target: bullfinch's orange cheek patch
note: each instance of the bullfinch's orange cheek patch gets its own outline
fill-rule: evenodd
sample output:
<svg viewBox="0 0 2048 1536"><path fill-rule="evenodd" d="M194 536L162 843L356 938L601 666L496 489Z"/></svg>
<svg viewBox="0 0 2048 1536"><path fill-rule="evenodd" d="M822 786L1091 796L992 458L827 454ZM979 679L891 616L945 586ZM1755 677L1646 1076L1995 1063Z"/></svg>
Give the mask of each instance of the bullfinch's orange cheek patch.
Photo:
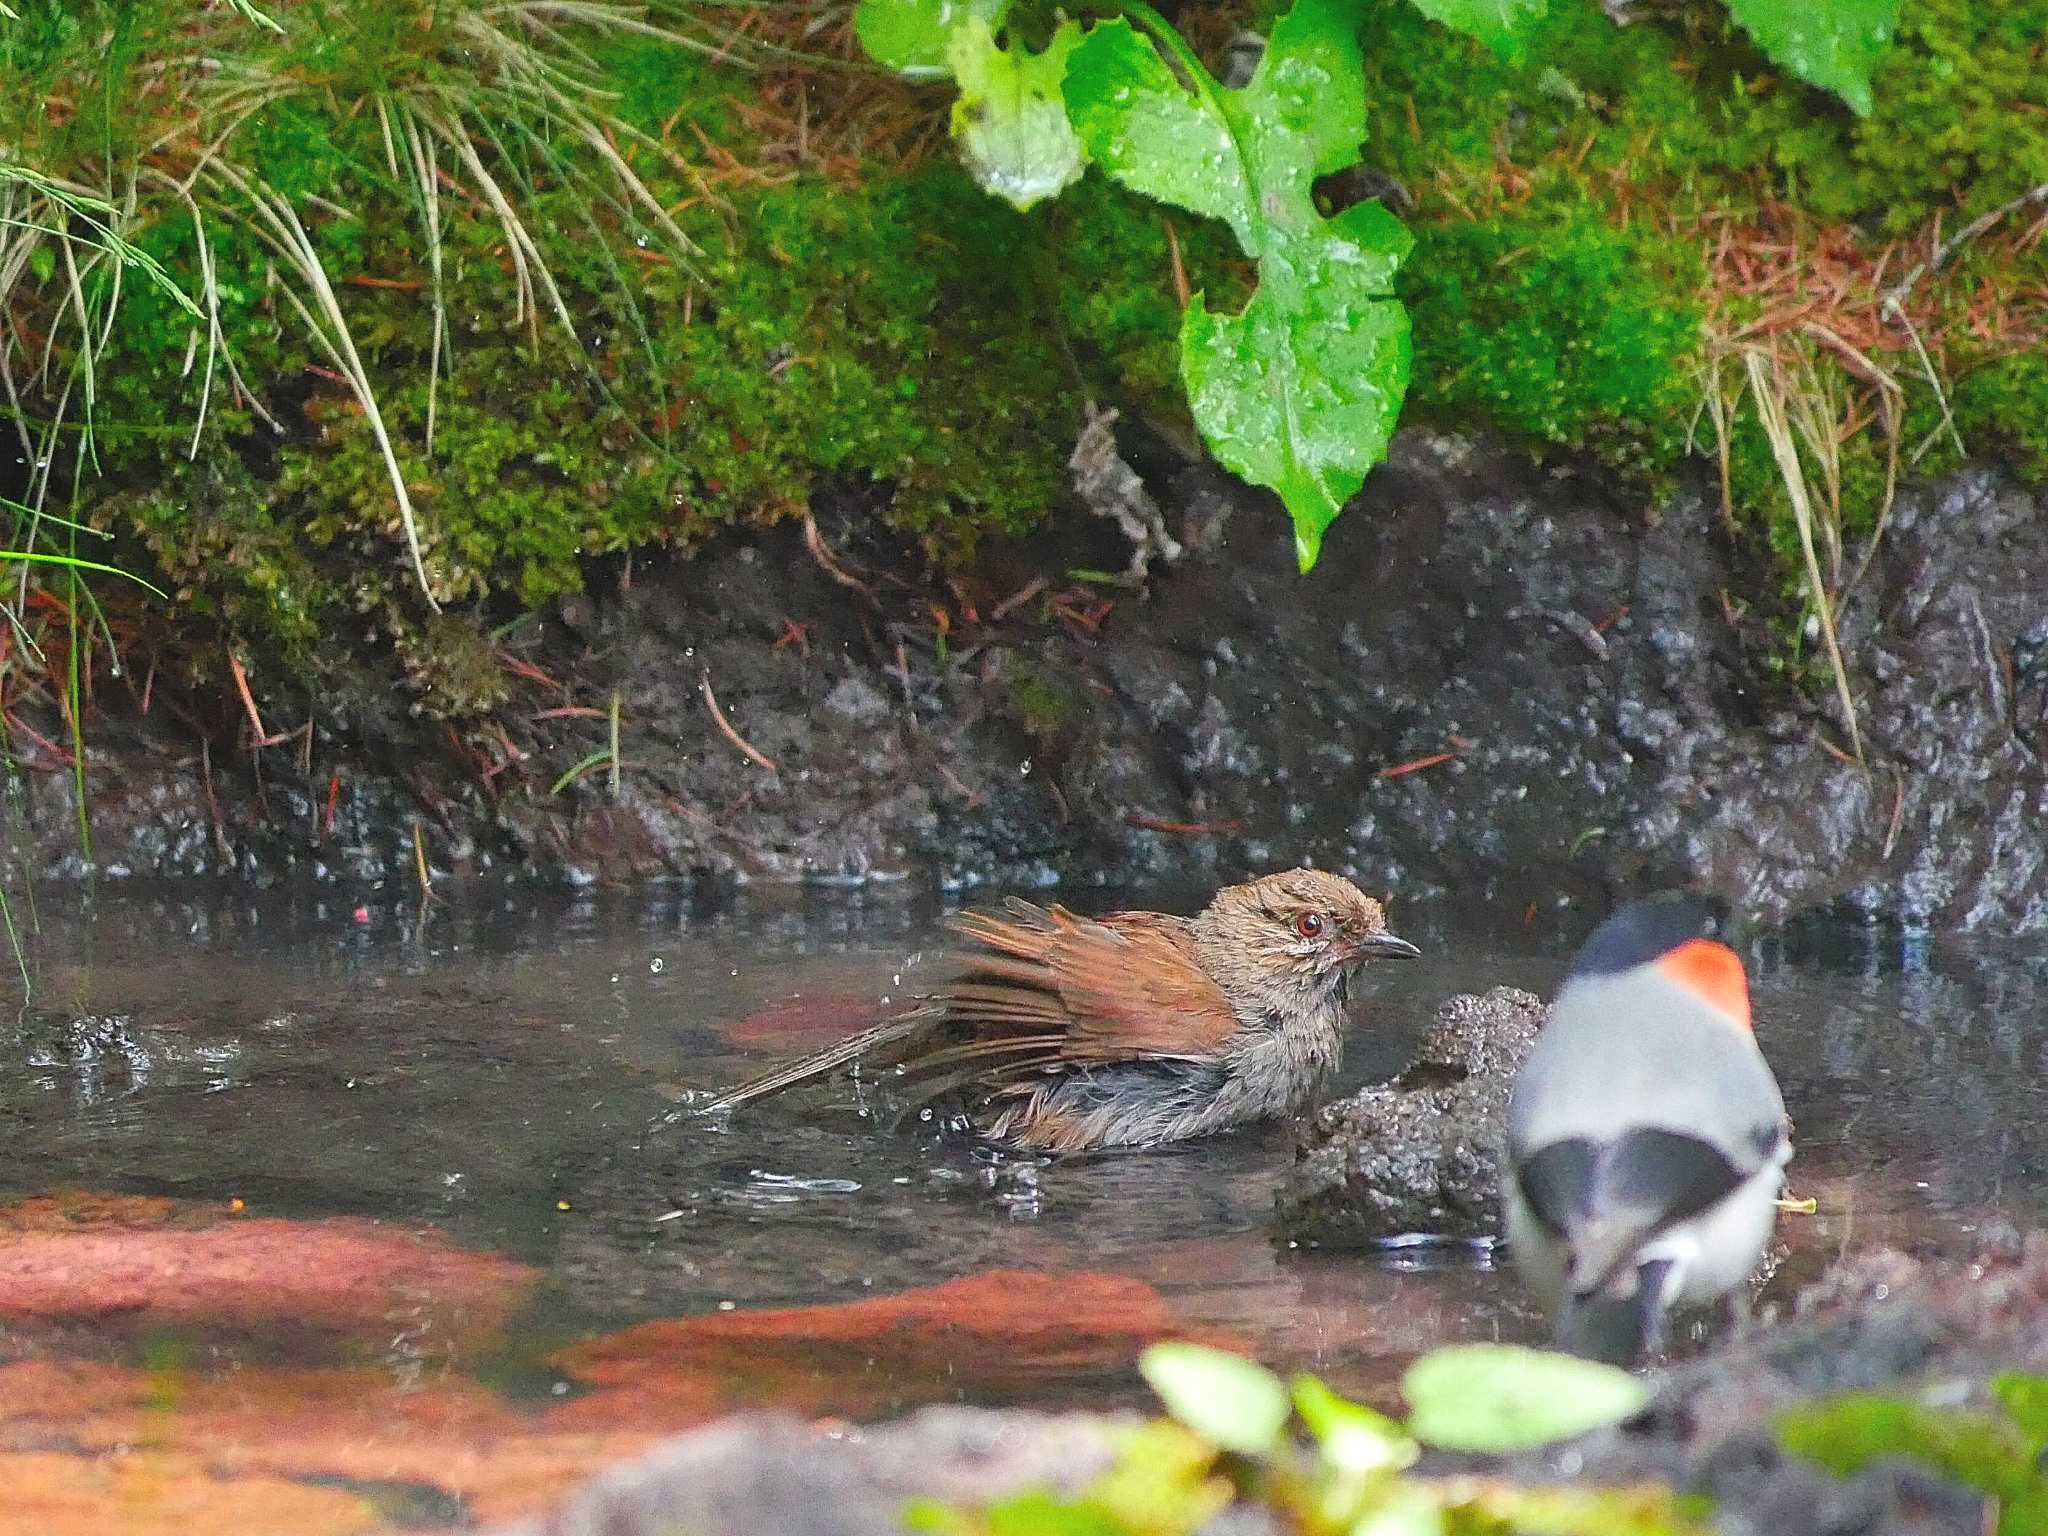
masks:
<svg viewBox="0 0 2048 1536"><path fill-rule="evenodd" d="M1752 1025L1745 970L1738 955L1728 947L1711 939L1696 938L1679 945L1655 963L1661 973L1685 986L1747 1029Z"/></svg>

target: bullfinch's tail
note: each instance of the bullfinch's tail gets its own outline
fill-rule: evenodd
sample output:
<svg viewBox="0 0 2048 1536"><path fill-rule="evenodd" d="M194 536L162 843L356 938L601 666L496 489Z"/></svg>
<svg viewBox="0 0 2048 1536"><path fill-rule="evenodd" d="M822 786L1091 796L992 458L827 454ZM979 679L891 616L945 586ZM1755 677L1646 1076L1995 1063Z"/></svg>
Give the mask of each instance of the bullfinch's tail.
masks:
<svg viewBox="0 0 2048 1536"><path fill-rule="evenodd" d="M1569 1295L1556 1320L1556 1342L1567 1352L1627 1368L1664 1347L1667 1312L1666 1299L1672 1265L1670 1260L1659 1259L1644 1263L1634 1271L1634 1288L1628 1295L1615 1295L1611 1287L1583 1295Z"/></svg>

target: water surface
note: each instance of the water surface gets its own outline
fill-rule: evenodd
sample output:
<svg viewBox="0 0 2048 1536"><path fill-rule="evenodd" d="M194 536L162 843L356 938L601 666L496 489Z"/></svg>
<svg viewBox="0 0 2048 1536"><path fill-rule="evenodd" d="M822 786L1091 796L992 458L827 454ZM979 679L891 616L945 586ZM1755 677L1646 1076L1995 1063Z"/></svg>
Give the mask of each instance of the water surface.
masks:
<svg viewBox="0 0 2048 1536"><path fill-rule="evenodd" d="M105 1282L106 1247L37 1248L34 1299L15 1299L0 1246L0 1359L82 1362L217 1383L225 1372L284 1371L264 1413L290 1416L296 1383L350 1370L404 1392L457 1385L494 1427L657 1432L744 1404L862 1419L930 1401L1108 1404L1135 1398L1131 1356L1160 1331L1196 1331L1377 1397L1409 1357L1446 1339L1541 1337L1507 1270L1479 1250L1412 1250L1365 1258L1276 1248L1263 1227L1291 1139L1278 1127L1168 1151L1046 1164L1001 1158L927 1128L885 1131L847 1086L791 1094L724 1126L663 1116L688 1091L730 1084L774 1055L818 1044L903 1000L934 942L941 907L911 892L752 891L712 900L680 888L628 897L464 896L419 915L407 903L134 891L43 899L30 1004L0 1029L0 1198L32 1214L55 1192L67 1241L100 1223L179 1233L173 1270L242 1233L273 1234L312 1271L335 1238L441 1243L420 1276L404 1270L361 1327L292 1288L319 1278L289 1260L235 1260L218 1298L165 1302L146 1276L119 1300L55 1306L75 1262L80 1295ZM1911 940L1816 926L1751 951L1759 1036L1785 1084L1800 1146L1791 1180L1821 1211L1782 1220L1784 1295L1851 1244L1954 1251L1987 1222L2048 1217L2048 962L2029 947ZM1369 972L1341 1087L1397 1071L1436 1002L1502 981L1546 992L1594 913L1407 910L1396 921L1427 958ZM361 1486L440 1489L410 1516L446 1520L504 1507L397 1459ZM487 1281L449 1314L433 1294L464 1255L495 1256L518 1283ZM528 1504L580 1466L567 1453L520 1486ZM1189 893L1154 890L1128 900L1187 911ZM56 1438L63 1414L51 1408L32 1433ZM0 1212L0 1231L50 1224Z"/></svg>

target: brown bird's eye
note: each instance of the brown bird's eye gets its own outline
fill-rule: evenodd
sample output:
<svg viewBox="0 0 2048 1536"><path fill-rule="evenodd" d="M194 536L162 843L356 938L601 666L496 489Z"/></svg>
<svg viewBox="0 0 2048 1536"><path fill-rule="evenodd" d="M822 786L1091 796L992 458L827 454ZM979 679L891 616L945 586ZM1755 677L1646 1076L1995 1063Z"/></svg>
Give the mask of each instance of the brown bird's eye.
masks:
<svg viewBox="0 0 2048 1536"><path fill-rule="evenodd" d="M1314 940L1322 935L1325 925L1324 919L1318 914L1313 912L1305 912L1298 917L1294 925L1296 931L1303 939Z"/></svg>

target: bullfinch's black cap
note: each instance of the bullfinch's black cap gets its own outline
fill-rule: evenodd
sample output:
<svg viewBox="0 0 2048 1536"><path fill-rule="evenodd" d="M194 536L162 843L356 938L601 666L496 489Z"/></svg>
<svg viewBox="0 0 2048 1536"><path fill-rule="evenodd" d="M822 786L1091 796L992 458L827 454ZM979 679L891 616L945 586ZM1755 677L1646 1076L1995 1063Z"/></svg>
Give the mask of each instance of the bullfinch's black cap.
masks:
<svg viewBox="0 0 2048 1536"><path fill-rule="evenodd" d="M1723 939L1730 925L1725 910L1718 904L1688 893L1671 892L1630 903L1608 917L1580 948L1567 973L1570 978L1618 974L1659 959L1693 938Z"/></svg>

